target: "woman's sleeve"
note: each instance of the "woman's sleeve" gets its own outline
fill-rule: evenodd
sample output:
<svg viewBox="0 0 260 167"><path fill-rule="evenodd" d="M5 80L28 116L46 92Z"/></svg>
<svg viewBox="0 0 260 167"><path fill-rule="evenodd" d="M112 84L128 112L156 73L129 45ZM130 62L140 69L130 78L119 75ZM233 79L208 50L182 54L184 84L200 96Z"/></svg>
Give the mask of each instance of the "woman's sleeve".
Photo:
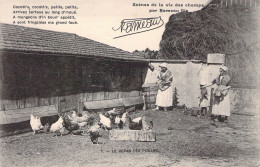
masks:
<svg viewBox="0 0 260 167"><path fill-rule="evenodd" d="M212 84L219 84L219 76L217 76L212 82Z"/></svg>
<svg viewBox="0 0 260 167"><path fill-rule="evenodd" d="M212 82L212 84L216 84L216 79L217 81L216 77Z"/></svg>
<svg viewBox="0 0 260 167"><path fill-rule="evenodd" d="M157 77L157 79L161 80L160 74L158 74Z"/></svg>
<svg viewBox="0 0 260 167"><path fill-rule="evenodd" d="M223 82L222 80L222 84L226 86L229 86L229 84L231 80L231 79L228 75Z"/></svg>

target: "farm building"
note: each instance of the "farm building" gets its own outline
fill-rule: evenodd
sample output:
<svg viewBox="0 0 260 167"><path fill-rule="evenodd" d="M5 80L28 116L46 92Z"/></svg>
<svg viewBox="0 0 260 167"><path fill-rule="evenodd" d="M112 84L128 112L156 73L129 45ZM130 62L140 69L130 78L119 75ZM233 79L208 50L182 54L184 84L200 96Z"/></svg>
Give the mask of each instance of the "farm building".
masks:
<svg viewBox="0 0 260 167"><path fill-rule="evenodd" d="M75 34L51 31L6 24L1 23L0 26L0 90L1 94L0 101L0 124L7 124L20 122L28 120L31 113L40 116L50 116L60 114L69 110L74 109L81 113L84 107L88 109L107 108L119 106L132 106L138 104L143 103L142 94L141 92L147 69L147 61L126 51L79 36Z"/></svg>

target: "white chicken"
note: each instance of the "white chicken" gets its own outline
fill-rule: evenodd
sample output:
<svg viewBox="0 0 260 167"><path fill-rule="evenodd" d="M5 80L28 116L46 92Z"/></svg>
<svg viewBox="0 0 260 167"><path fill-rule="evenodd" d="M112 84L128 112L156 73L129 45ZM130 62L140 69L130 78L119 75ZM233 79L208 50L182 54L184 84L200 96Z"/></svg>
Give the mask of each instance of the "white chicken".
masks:
<svg viewBox="0 0 260 167"><path fill-rule="evenodd" d="M76 111L71 111L72 115L71 116L71 120L78 123L85 122L88 120L89 116L88 117L87 113L84 113L82 116L82 117L77 116Z"/></svg>
<svg viewBox="0 0 260 167"><path fill-rule="evenodd" d="M113 110L107 111L107 112L109 115L117 113L116 112L116 108L111 109Z"/></svg>
<svg viewBox="0 0 260 167"><path fill-rule="evenodd" d="M136 117L138 118L134 118L132 121L132 122L136 122L137 124L141 119L142 121L142 117Z"/></svg>
<svg viewBox="0 0 260 167"><path fill-rule="evenodd" d="M121 121L122 119L124 126L126 122L126 119L128 112L125 112L122 116Z"/></svg>
<svg viewBox="0 0 260 167"><path fill-rule="evenodd" d="M34 135L40 130L44 128L41 123L40 119L41 118L36 116L35 118L31 113L30 120L30 124L32 129L34 133Z"/></svg>
<svg viewBox="0 0 260 167"><path fill-rule="evenodd" d="M78 123L79 129L83 129L85 129L83 128L87 126L88 122L80 122L82 123ZM83 130L83 134L84 132L84 130Z"/></svg>
<svg viewBox="0 0 260 167"><path fill-rule="evenodd" d="M72 119L76 117L77 117L76 111L71 110L70 113L71 111L71 117Z"/></svg>
<svg viewBox="0 0 260 167"><path fill-rule="evenodd" d="M109 129L111 129L111 122L110 118L105 117L104 115L100 113L99 115L100 119L100 123L104 126L106 130Z"/></svg>
<svg viewBox="0 0 260 167"><path fill-rule="evenodd" d="M50 132L62 131L61 130L63 129L64 125L62 116L60 116L60 117L57 122L56 122L51 125Z"/></svg>
<svg viewBox="0 0 260 167"><path fill-rule="evenodd" d="M123 129L123 122L119 116L116 116L115 120L115 124L117 124L120 129Z"/></svg>
<svg viewBox="0 0 260 167"><path fill-rule="evenodd" d="M81 122L79 123L78 124L80 128L81 128L87 125L89 123L87 122Z"/></svg>
<svg viewBox="0 0 260 167"><path fill-rule="evenodd" d="M119 124L121 120L119 116L116 116L115 120L115 124Z"/></svg>
<svg viewBox="0 0 260 167"><path fill-rule="evenodd" d="M58 137L56 136L62 136L63 135L65 131L65 127L63 127L60 129L55 131L56 134L54 136Z"/></svg>

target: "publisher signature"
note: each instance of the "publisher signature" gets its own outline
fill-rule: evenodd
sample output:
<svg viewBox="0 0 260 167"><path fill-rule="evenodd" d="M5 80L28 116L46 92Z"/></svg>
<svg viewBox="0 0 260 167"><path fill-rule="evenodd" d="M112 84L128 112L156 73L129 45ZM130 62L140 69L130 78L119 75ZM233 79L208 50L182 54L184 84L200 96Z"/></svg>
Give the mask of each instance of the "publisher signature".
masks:
<svg viewBox="0 0 260 167"><path fill-rule="evenodd" d="M113 27L112 29L115 31L119 31L122 33L124 33L124 35L119 35L121 36L114 37L114 39L126 36L135 34L144 32L153 30L158 28L164 25L164 21L160 18L162 17L155 17L153 18L143 18L129 19L125 19L121 21L121 25L116 29Z"/></svg>

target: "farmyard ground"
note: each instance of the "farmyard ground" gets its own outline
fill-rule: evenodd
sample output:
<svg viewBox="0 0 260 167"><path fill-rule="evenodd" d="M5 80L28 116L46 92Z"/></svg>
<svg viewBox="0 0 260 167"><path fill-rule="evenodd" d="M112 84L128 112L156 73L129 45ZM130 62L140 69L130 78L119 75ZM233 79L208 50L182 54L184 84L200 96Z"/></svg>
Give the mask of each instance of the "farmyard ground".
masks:
<svg viewBox="0 0 260 167"><path fill-rule="evenodd" d="M53 137L54 134L46 134L42 133L34 136L32 132L18 135L0 138L0 144L1 166L5 167L14 166L26 167L27 166L40 166L44 167L65 166L82 166L80 167L88 166L107 167L122 166L126 167L131 166L147 167L158 166L179 166L183 167L220 166L236 166L246 167L250 166L255 167L260 166L260 148L258 143L260 138L259 129L259 117L255 116L245 116L232 114L228 123L213 122L210 118L203 119L188 115L187 117L181 110L167 111L169 112L147 110L149 111L137 111L131 116L136 117L142 114L152 118L154 123L154 130L157 135L157 142L112 141L108 139L108 132L102 131L103 137L99 140L104 144L96 145L92 145L89 136L73 136L69 135ZM170 126L173 130L167 130Z"/></svg>

